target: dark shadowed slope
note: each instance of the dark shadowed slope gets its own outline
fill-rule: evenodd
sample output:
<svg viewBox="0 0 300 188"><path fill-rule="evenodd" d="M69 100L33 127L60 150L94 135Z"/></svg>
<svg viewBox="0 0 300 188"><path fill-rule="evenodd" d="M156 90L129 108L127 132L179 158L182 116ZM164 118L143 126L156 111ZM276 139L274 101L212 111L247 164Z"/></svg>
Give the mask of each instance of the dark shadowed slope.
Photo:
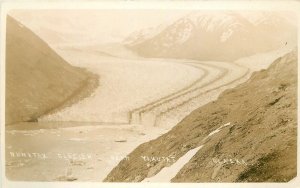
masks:
<svg viewBox="0 0 300 188"><path fill-rule="evenodd" d="M170 165L166 160L152 160L145 162L142 156L157 157L175 156L176 160L192 149L204 145L185 165L175 176L170 178L172 182L260 182L264 181L279 182L289 181L296 176L297 162L297 149L296 145L297 133L297 62L296 51L276 60L267 70L254 73L249 81L233 89L227 90L216 100L194 111L170 131L156 139L141 145L129 155L129 160L122 160L110 173L104 181L124 182L141 181L156 174L163 168Z"/></svg>
<svg viewBox="0 0 300 188"><path fill-rule="evenodd" d="M50 48L47 44L26 27L15 20L8 15L7 20L6 45L6 124L24 121L34 121L41 115L50 111L55 108L60 106L73 97L81 90L89 84L91 79L96 79L95 76L80 68L77 68L70 65ZM97 81L92 83L98 83Z"/></svg>

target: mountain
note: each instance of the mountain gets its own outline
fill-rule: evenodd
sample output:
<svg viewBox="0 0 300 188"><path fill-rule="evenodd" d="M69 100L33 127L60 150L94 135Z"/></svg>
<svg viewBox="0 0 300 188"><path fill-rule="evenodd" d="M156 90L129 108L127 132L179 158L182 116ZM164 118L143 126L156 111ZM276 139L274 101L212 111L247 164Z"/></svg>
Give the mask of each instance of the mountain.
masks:
<svg viewBox="0 0 300 188"><path fill-rule="evenodd" d="M6 91L5 95L6 105L5 113L6 120L6 124L10 124L25 121L36 121L38 117L62 105L67 101L76 96L85 88L92 89L91 82L95 88L98 82L96 76L81 68L74 67L69 64L56 53L42 40L30 30L20 23L11 17L7 15L6 46Z"/></svg>
<svg viewBox="0 0 300 188"><path fill-rule="evenodd" d="M126 45L132 46L137 45L140 43L149 39L156 36L157 35L161 32L166 28L166 25L160 24L162 25L156 26L158 27L153 27L147 28L134 32L123 41L123 44Z"/></svg>
<svg viewBox="0 0 300 188"><path fill-rule="evenodd" d="M104 180L108 182L139 182L147 178L155 177L161 171L169 166L172 168L175 159L175 167L177 162L181 161L181 157L197 148L196 153L192 155L174 175L170 177L171 182L286 182L296 177L297 173L297 50L296 50L278 59L266 70L255 72L248 81L235 88L227 90L220 95L218 99L194 111L171 130L158 138L142 144L133 151L112 170ZM165 160L169 156L169 163ZM148 157L148 160L143 159Z"/></svg>
<svg viewBox="0 0 300 188"><path fill-rule="evenodd" d="M132 50L137 52L141 55L147 57L183 58L202 60L209 60L232 61L236 59L254 54L272 50L282 47L287 44L296 44L297 38L297 32L296 27L292 24L288 18L278 13L270 12L260 12L214 11L203 11L199 12L193 12L183 17L171 24L166 26L160 26L156 28L147 29L134 33L124 40L124 45Z"/></svg>

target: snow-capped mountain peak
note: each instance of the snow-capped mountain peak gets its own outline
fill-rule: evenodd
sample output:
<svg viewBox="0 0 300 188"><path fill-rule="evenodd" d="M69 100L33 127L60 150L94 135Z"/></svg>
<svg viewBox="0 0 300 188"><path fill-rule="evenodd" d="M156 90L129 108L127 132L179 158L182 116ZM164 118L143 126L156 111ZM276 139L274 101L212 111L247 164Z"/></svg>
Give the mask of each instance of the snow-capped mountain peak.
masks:
<svg viewBox="0 0 300 188"><path fill-rule="evenodd" d="M134 32L122 42L124 43L122 44L135 45L146 40L151 38L158 34L163 30L165 29L166 25L162 24L161 24L156 27L151 27L147 28Z"/></svg>
<svg viewBox="0 0 300 188"><path fill-rule="evenodd" d="M248 55L262 51L271 50L283 45L290 41L296 41L295 37L297 33L294 25L290 24L290 21L280 13L276 12L248 11L243 12L239 11L197 11L190 13L174 22L159 29L149 29L145 31L140 31L133 34L125 40L126 46L136 51L142 55L154 57L176 57L206 59L216 58L230 60L243 55ZM217 57L212 57L217 55Z"/></svg>

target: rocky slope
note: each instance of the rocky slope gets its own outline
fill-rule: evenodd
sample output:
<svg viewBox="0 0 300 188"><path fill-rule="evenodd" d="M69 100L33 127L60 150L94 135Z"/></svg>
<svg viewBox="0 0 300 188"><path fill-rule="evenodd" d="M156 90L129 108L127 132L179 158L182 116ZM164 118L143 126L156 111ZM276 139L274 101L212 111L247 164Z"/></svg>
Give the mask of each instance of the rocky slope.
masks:
<svg viewBox="0 0 300 188"><path fill-rule="evenodd" d="M287 182L296 176L297 160L297 148L296 143L297 133L297 59L295 51L278 59L266 70L255 72L248 81L233 89L228 90L221 94L218 99L194 111L170 131L154 140L150 141L139 146L115 167L106 178L106 182L138 182L154 176L164 168L170 166L192 149L202 146L196 153L170 181L175 182Z"/></svg>
<svg viewBox="0 0 300 188"><path fill-rule="evenodd" d="M295 43L297 31L295 26L291 24L289 19L278 13L272 12L256 12L220 11L216 12L212 11L203 11L199 12L195 11L176 21L172 24L164 26L158 26L156 29L152 28L133 33L123 42L127 47L143 56L148 57L186 58L190 59L205 60L233 61L239 58L262 52L273 50L288 44Z"/></svg>
<svg viewBox="0 0 300 188"><path fill-rule="evenodd" d="M74 97L83 97L91 93L86 90L91 90L98 85L97 77L83 69L71 66L63 59L58 55L43 41L31 31L23 25L9 16L7 17L6 46L6 124L11 124L16 122L29 121L36 121L39 116L61 106L71 99L74 100Z"/></svg>

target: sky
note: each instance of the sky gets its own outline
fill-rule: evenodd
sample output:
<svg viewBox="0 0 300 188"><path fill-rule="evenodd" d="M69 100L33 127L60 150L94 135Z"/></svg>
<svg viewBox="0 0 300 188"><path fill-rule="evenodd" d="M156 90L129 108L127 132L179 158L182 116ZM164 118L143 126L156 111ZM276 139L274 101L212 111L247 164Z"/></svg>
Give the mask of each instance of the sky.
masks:
<svg viewBox="0 0 300 188"><path fill-rule="evenodd" d="M111 10L105 9L55 9L37 9L33 10L27 9L25 10L19 9L10 11L9 14L16 19L29 28L38 35L45 41L52 46L68 46L72 45L83 46L90 46L111 43L117 43L121 42L132 33L139 30L151 27L155 27L162 24L169 24L182 17L191 13L191 10L160 10L156 9L152 10L140 9L136 10L124 9L115 9ZM257 16L257 12L255 13L251 12L252 16ZM284 15L289 16L285 11Z"/></svg>
<svg viewBox="0 0 300 188"><path fill-rule="evenodd" d="M132 33L144 28L154 27L165 23L169 23L189 13L189 11L183 10L104 10L11 10L9 14L36 33L47 42L52 44L73 42L76 43L88 43L90 44L94 42L100 43L119 42Z"/></svg>

